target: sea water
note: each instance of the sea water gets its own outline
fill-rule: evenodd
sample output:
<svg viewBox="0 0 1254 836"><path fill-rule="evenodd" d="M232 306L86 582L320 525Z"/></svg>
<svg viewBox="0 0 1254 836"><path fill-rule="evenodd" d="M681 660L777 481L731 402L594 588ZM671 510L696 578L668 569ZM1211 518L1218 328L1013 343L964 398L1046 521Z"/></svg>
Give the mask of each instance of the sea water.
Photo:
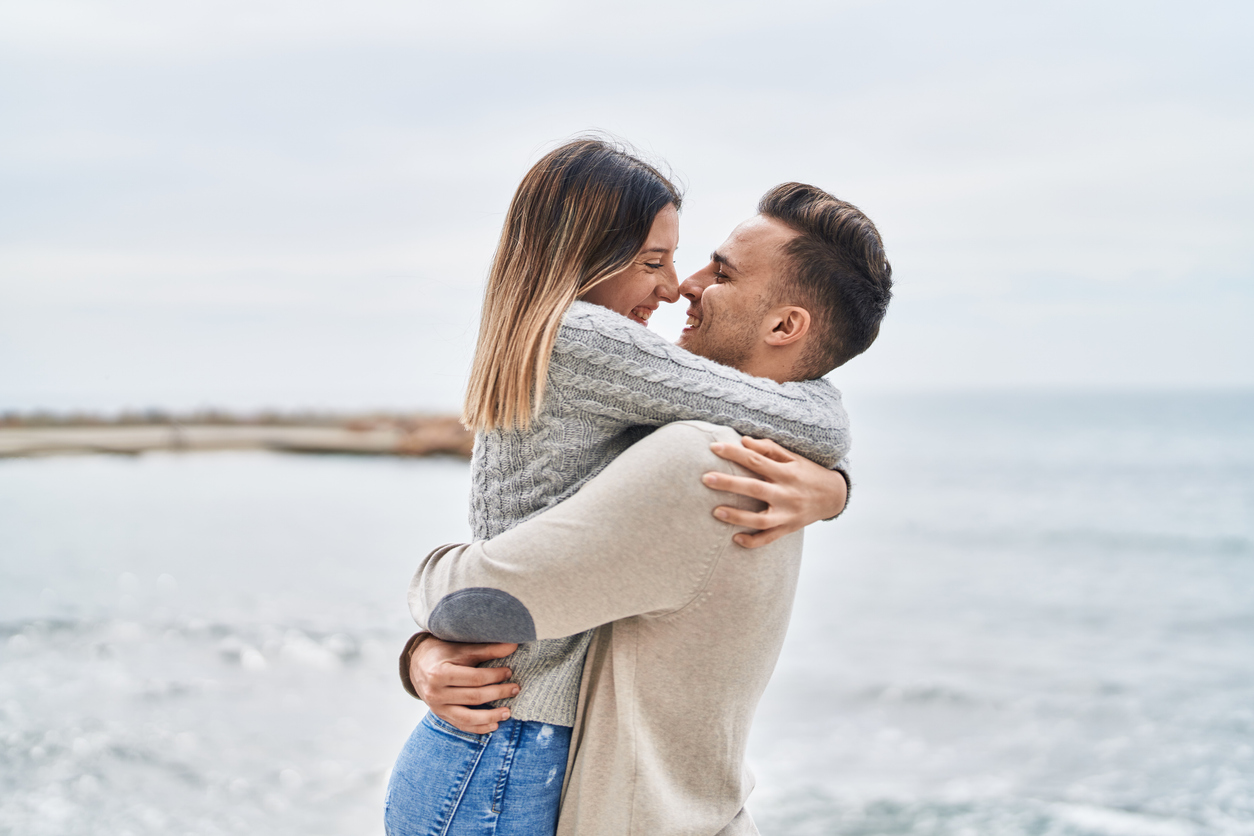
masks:
<svg viewBox="0 0 1254 836"><path fill-rule="evenodd" d="M1134 395L1003 394L848 398L855 431L854 489L846 516L811 528L789 639L754 726L750 759L758 781L749 805L765 834L1043 834L1067 836L1254 834L1254 393L1173 393ZM0 834L379 834L383 791L392 760L423 709L399 687L395 656L411 629L403 598L414 563L429 547L467 537L465 462L223 453L0 460ZM702 695L694 692L692 722L702 723Z"/></svg>

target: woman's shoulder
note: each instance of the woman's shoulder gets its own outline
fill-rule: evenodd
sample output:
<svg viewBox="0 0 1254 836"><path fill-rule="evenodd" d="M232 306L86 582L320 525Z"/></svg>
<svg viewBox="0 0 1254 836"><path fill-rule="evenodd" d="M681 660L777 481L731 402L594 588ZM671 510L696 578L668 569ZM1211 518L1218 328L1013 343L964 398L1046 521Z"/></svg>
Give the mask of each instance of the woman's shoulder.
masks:
<svg viewBox="0 0 1254 836"><path fill-rule="evenodd" d="M769 397L780 396L785 400L815 402L841 411L841 393L831 382L824 378L780 383L765 377L757 377L691 352L674 344L656 332L604 307L583 301L576 301L566 310L554 349L550 369L602 375L618 372L638 377L643 375L654 382L670 379L689 381L682 388L711 385L726 389L765 393Z"/></svg>
<svg viewBox="0 0 1254 836"><path fill-rule="evenodd" d="M591 303L576 300L567 311L555 344L550 368L592 373L589 369L600 375L617 372L638 376L644 375L654 382L660 382L665 378L688 380L687 389L700 382L721 387L743 387L792 398L811 398L813 389L834 389L825 381L781 384L767 378L756 377L691 352L674 344L658 333L611 310Z"/></svg>
<svg viewBox="0 0 1254 836"><path fill-rule="evenodd" d="M563 316L562 325L563 331L582 332L590 331L608 333L626 332L630 329L649 330L633 322L625 316L603 306L577 299L569 307Z"/></svg>
<svg viewBox="0 0 1254 836"><path fill-rule="evenodd" d="M642 350L648 354L661 357L669 355L674 346L659 334L619 313L599 305L577 300L566 311L558 334L556 347L559 351L575 347L591 347L615 354L627 350Z"/></svg>

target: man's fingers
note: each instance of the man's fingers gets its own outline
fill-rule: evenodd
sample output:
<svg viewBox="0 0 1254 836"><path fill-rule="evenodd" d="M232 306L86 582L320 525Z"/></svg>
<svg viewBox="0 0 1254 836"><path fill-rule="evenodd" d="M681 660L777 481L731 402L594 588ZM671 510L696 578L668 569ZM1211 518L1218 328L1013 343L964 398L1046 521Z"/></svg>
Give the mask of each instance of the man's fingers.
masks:
<svg viewBox="0 0 1254 836"><path fill-rule="evenodd" d="M429 672L428 677L435 686L442 687L475 688L500 683L509 679L512 674L511 668L488 667L484 668L463 666L449 662L440 664L435 670Z"/></svg>
<svg viewBox="0 0 1254 836"><path fill-rule="evenodd" d="M760 500L769 504L774 501L778 493L778 488L772 483L751 477L736 476L716 471L712 471L703 475L702 480L705 485L712 489L741 495Z"/></svg>
<svg viewBox="0 0 1254 836"><path fill-rule="evenodd" d="M455 653L447 658L458 665L476 666L483 662L508 656L516 650L519 645L510 643L497 643L481 644L469 643L471 644L458 645Z"/></svg>
<svg viewBox="0 0 1254 836"><path fill-rule="evenodd" d="M481 687L456 687L439 689L433 696L446 705L477 706L498 700L512 698L519 693L520 687L515 683L502 683Z"/></svg>
<svg viewBox="0 0 1254 836"><path fill-rule="evenodd" d="M495 708L479 709L456 705L445 705L440 707L437 715L459 728L503 722L509 718L511 711L507 708Z"/></svg>
<svg viewBox="0 0 1254 836"><path fill-rule="evenodd" d="M498 723L493 723L489 725L479 726L475 726L462 730L465 731L476 734L488 734L498 729Z"/></svg>
<svg viewBox="0 0 1254 836"><path fill-rule="evenodd" d="M797 456L771 439L762 439L743 437L741 441L742 445L776 462L787 463L795 460Z"/></svg>
<svg viewBox="0 0 1254 836"><path fill-rule="evenodd" d="M437 716L454 726L463 731L479 734L494 730L499 722L503 722L509 718L509 710L505 708L481 709L471 709L459 706L441 706L438 710L432 709Z"/></svg>

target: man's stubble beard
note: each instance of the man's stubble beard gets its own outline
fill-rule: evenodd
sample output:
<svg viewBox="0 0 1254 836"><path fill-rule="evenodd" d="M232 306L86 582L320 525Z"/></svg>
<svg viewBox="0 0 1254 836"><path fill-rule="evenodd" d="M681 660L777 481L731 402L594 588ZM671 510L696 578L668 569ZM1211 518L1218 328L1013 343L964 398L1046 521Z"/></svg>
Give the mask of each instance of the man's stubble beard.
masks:
<svg viewBox="0 0 1254 836"><path fill-rule="evenodd" d="M703 318L701 325L692 337L680 341L680 347L726 366L743 370L752 358L758 342L758 329L764 316L770 309L770 303L759 297L756 312L740 312L730 319L725 313L711 318Z"/></svg>

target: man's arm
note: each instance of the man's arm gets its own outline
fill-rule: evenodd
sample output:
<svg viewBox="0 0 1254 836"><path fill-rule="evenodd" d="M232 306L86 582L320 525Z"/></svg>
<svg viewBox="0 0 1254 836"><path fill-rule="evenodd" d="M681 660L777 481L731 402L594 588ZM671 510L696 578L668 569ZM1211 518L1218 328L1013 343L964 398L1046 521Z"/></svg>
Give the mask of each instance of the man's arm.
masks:
<svg viewBox="0 0 1254 836"><path fill-rule="evenodd" d="M664 614L679 609L699 596L713 567L733 546L728 527L713 517L713 508L721 502L740 508L757 508L756 502L733 494L721 494L702 488L701 476L712 469L731 475L743 475L734 465L713 455L708 446L713 442L735 443L737 435L729 429L691 422L679 422L663 427L625 452L569 500L489 541L442 547L426 557L411 583L409 602L416 621L442 638L461 641L523 641L571 635L611 621L642 614Z"/></svg>
<svg viewBox="0 0 1254 836"><path fill-rule="evenodd" d="M753 472L749 476L734 476L717 469L704 475L706 487L761 500L768 506L759 512L722 504L713 510L716 517L730 524L759 530L755 533L740 532L733 539L746 549L761 546L817 520L830 518L842 512L848 487L841 471L828 469L793 454L768 439L743 438L741 444L718 442L710 445L713 453ZM509 708L480 709L472 707L515 695L517 687L508 681L509 668L474 667L487 659L504 657L517 646L512 644L467 644L444 641L422 632L411 639L401 656L401 677L406 691L426 702L433 714L469 733L488 733L509 717Z"/></svg>

